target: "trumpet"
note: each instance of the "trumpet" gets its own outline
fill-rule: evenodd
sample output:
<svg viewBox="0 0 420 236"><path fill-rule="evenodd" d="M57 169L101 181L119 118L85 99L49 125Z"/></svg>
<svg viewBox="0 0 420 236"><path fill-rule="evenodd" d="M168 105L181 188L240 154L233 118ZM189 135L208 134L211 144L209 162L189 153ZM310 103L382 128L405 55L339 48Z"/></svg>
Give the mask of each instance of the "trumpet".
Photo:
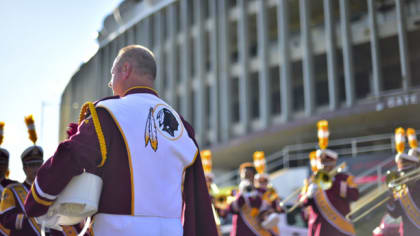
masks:
<svg viewBox="0 0 420 236"><path fill-rule="evenodd" d="M332 170L328 172L326 171L321 170L317 171L315 175L312 175L309 181L308 185L312 183L317 184L320 189L324 190L328 190L332 185L334 176L343 171L347 168L347 163L343 162ZM287 202L291 199L296 197L301 193L305 186L303 186L294 191L293 193L287 196L284 200L280 202L280 207L284 207L286 202ZM286 213L290 213L291 212L298 207L302 203L301 201L297 201L291 208L286 211Z"/></svg>
<svg viewBox="0 0 420 236"><path fill-rule="evenodd" d="M413 182L419 180L420 180L420 167L417 168L407 173L403 172L400 172L399 176L396 178L394 178L387 183L389 188L393 189L398 190L399 187Z"/></svg>
<svg viewBox="0 0 420 236"><path fill-rule="evenodd" d="M356 217L353 217L368 205L372 204L382 197L386 192L393 192L391 193L397 192L404 188L406 185L415 181L420 180L420 168L416 168L416 169L407 173L395 171L387 171L386 177L385 184L377 188L379 190L373 190L378 192L373 197L356 208L346 215L347 219L353 222L357 222L358 221L370 213L390 200L392 196L387 196L383 199L363 212L363 213Z"/></svg>
<svg viewBox="0 0 420 236"><path fill-rule="evenodd" d="M233 186L229 187L220 188L217 192L213 192L212 195L214 198L214 204L216 208L223 209L227 208L235 199L235 198L236 197L232 196L232 192L237 190L237 187Z"/></svg>

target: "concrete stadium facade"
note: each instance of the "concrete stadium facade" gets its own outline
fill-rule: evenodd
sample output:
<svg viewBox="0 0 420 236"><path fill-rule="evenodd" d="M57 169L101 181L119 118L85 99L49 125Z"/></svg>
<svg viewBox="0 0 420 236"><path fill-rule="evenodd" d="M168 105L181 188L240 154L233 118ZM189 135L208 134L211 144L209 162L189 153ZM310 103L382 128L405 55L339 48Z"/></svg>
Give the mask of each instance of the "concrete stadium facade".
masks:
<svg viewBox="0 0 420 236"><path fill-rule="evenodd" d="M153 50L158 63L158 73L156 88L162 97L184 116L195 128L197 140L202 148L211 148L213 152L213 165L219 169L233 169L241 162L251 160L254 150L264 150L268 154L280 149L285 145L316 141L316 122L320 119L329 119L331 138L353 137L381 133L392 133L397 126L420 128L420 123L420 37L420 0L226 0L126 0L111 14L105 18L103 27L98 36L99 50L89 61L80 66L63 92L60 115L60 138L64 140L66 125L77 120L79 109L84 102L111 95L111 90L107 88L112 63L120 48L130 44L142 44Z"/></svg>

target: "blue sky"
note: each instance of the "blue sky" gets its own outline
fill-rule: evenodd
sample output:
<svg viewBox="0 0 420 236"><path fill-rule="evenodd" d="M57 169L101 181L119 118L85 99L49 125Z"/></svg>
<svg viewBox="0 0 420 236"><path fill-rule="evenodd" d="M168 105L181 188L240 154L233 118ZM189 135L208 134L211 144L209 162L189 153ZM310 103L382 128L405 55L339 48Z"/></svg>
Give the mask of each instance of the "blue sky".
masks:
<svg viewBox="0 0 420 236"><path fill-rule="evenodd" d="M20 181L24 180L20 155L27 146L31 145L24 120L24 115L33 114L38 135L37 144L43 146L45 154L44 159L49 158L54 152L58 144L58 134L59 104L62 91L72 75L78 68L81 63L94 53L97 48L95 33L102 28L103 19L117 7L121 0L87 0L58 1L48 0L38 1L26 0L20 1L0 0L1 13L0 18L0 120L5 122L3 148L8 149L11 155L9 167L11 172L11 178ZM44 111L42 115L42 106Z"/></svg>

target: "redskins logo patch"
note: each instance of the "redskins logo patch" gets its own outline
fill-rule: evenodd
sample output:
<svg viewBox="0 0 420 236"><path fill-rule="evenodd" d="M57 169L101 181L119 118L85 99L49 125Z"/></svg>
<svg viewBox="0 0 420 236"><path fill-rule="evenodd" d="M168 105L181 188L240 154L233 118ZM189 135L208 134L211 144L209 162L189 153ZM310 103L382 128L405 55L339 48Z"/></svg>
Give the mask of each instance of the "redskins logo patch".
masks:
<svg viewBox="0 0 420 236"><path fill-rule="evenodd" d="M157 132L167 139L174 141L181 137L184 128L181 120L179 116L168 106L164 104L157 104L154 108L150 107L145 129L145 146L147 147L149 143L155 152L158 148L158 139Z"/></svg>

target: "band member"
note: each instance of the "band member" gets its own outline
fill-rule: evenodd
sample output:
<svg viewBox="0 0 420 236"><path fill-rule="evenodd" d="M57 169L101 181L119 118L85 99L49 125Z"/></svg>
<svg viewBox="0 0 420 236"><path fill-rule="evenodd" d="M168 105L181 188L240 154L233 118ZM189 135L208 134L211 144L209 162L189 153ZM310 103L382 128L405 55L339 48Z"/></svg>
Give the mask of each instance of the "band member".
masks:
<svg viewBox="0 0 420 236"><path fill-rule="evenodd" d="M3 192L4 188L9 185L13 183L16 183L16 181L10 180L8 177L9 171L8 167L9 163L9 152L5 149L1 147L0 148L0 191ZM0 225L0 235L8 235L10 234L10 230L5 227L1 224ZM4 131L4 122L0 122L0 145L2 144L4 136L3 137Z"/></svg>
<svg viewBox="0 0 420 236"><path fill-rule="evenodd" d="M88 103L82 109L78 132L60 144L56 152L38 171L34 187L26 199L25 208L28 216L38 216L45 215L50 205L66 187L72 178L86 171L97 175L102 178L103 184L97 213L94 217L93 231L95 235L180 235L188 236L197 235L217 235L209 194L207 189L198 146L196 142L193 128L173 108L160 98L153 87L156 76L156 63L153 53L147 48L137 45L131 45L121 49L113 63L109 85L112 89L115 96L103 99L95 103Z"/></svg>
<svg viewBox="0 0 420 236"><path fill-rule="evenodd" d="M30 189L35 177L36 172L43 162L43 152L41 147L35 145L37 139L34 127L32 116L29 116L24 118L28 126L28 130L30 138L34 145L26 149L21 156L23 167L26 177L24 183L13 183L9 185L3 190L1 203L0 204L0 210L2 213L0 216L1 223L10 230L10 235L41 235L41 230L35 219L26 215L23 204L27 194Z"/></svg>
<svg viewBox="0 0 420 236"><path fill-rule="evenodd" d="M310 166L311 168L312 174L309 178L305 178L303 183L304 187L301 189L301 193L298 195L298 199L302 199L300 198L307 192L310 180L315 176L318 170L318 163L316 155L316 150L309 153ZM306 208L302 208L302 212L301 213L302 217L306 222L309 219L310 207L304 207Z"/></svg>
<svg viewBox="0 0 420 236"><path fill-rule="evenodd" d="M225 215L228 213L233 214L232 221L232 227L231 236L271 236L272 234L267 230L262 227L258 217L261 212L261 208L263 207L263 201L261 196L256 189L254 185L254 179L256 172L256 170L252 163L247 162L240 165L239 171L241 180L239 186L238 191L235 196L235 200L231 203L225 211Z"/></svg>
<svg viewBox="0 0 420 236"><path fill-rule="evenodd" d="M254 184L263 201L263 204L261 208L261 212L258 217L261 225L266 229L273 235L279 235L279 230L277 226L280 220L278 213L282 212L280 205L280 199L276 191L269 181L269 177L265 170L266 165L265 156L263 151L254 152L253 159L254 163L257 173L254 178Z"/></svg>
<svg viewBox="0 0 420 236"><path fill-rule="evenodd" d="M23 235L27 236L34 235L41 235L41 227L33 217L28 217L24 209L24 202L27 195L30 190L35 178L37 172L43 162L43 149L39 146L36 145L37 137L35 129L33 117L31 115L24 118L28 128L29 137L34 145L29 147L22 153L21 158L26 178L24 182L22 183L15 182L10 184L3 190L2 199L0 205L0 209L1 213L0 218L1 223L10 230L10 235ZM59 236L66 235L70 235L74 236L77 235L76 227L66 226L63 231L46 229L47 235Z"/></svg>
<svg viewBox="0 0 420 236"><path fill-rule="evenodd" d="M359 196L357 186L353 180L353 176L340 172L332 177L332 182L329 188L322 189L311 180L306 192L302 196L303 207L309 207L308 235L313 236L317 236L332 235L336 236L347 235L355 235L354 225L345 218L346 214L350 212L350 203L357 200ZM320 121L318 124L318 136L321 149L317 150L316 155L318 165L317 170L324 171L328 173L335 168L338 156L336 152L326 149L328 145L328 140L329 134L327 121Z"/></svg>
<svg viewBox="0 0 420 236"><path fill-rule="evenodd" d="M210 194L211 199L212 203L213 212L217 228L218 234L220 236L222 235L220 226L221 224L218 211L222 209L218 209L215 203L215 200L214 195L216 195L219 191L217 185L213 182L214 178L214 174L212 172L212 154L210 150L204 150L200 152L202 160L203 168L206 180L207 187Z"/></svg>
<svg viewBox="0 0 420 236"><path fill-rule="evenodd" d="M400 228L400 235L404 235L408 236L415 235L420 235L420 179L414 179L398 186L393 193L393 198L389 201L387 206L388 212L392 217L396 218L402 216L402 228ZM414 129L407 129L407 134L411 148L407 154L404 153L404 144L405 140L404 135L404 131L401 127L396 130L396 148L398 153L396 156L395 160L399 172L407 174L412 171L417 170L420 166L420 150L418 147Z"/></svg>

